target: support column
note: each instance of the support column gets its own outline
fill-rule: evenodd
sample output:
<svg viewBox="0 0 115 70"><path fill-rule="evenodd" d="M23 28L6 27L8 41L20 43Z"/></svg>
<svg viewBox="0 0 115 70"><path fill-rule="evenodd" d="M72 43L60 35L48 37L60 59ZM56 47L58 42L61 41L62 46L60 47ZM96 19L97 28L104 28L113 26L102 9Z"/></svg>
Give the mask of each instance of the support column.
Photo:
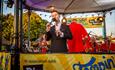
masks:
<svg viewBox="0 0 115 70"><path fill-rule="evenodd" d="M20 66L19 61L20 57L19 59L20 52L19 47L19 0L14 0L14 29L15 33L14 31L15 35L15 45L13 50L12 48L13 53L12 51L11 58L11 64L12 62L11 66L11 70L20 70L20 68L19 64Z"/></svg>
<svg viewBox="0 0 115 70"><path fill-rule="evenodd" d="M3 17L2 19L3 13L3 0L0 0L0 52L2 49L2 21Z"/></svg>
<svg viewBox="0 0 115 70"><path fill-rule="evenodd" d="M31 11L32 10L28 9L28 47L30 47L30 19Z"/></svg>
<svg viewBox="0 0 115 70"><path fill-rule="evenodd" d="M103 15L104 19L103 20L103 30L104 40L106 40L106 24L105 19L106 15L105 17L106 13L104 10Z"/></svg>
<svg viewBox="0 0 115 70"><path fill-rule="evenodd" d="M23 29L23 10L22 5L23 1L21 0L20 1L20 5L19 3L20 11L20 17L19 15L20 19L20 35L19 40L20 38L20 50L22 50L24 38L23 40L24 36Z"/></svg>

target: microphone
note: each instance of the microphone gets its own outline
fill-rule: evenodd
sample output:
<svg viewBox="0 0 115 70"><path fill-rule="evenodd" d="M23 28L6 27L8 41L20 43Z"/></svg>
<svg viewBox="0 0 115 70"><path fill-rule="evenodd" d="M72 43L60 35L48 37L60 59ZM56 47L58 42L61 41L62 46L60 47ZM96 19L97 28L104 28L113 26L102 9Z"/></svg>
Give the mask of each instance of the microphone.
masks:
<svg viewBox="0 0 115 70"><path fill-rule="evenodd" d="M51 27L52 26L58 21L54 18L53 17L50 23Z"/></svg>
<svg viewBox="0 0 115 70"><path fill-rule="evenodd" d="M50 23L51 24L52 22L56 22L58 21L54 18L53 17Z"/></svg>
<svg viewBox="0 0 115 70"><path fill-rule="evenodd" d="M54 24L52 23L57 21L56 20L55 18L52 18L51 22L47 23L46 26L46 32L47 30L47 33Z"/></svg>

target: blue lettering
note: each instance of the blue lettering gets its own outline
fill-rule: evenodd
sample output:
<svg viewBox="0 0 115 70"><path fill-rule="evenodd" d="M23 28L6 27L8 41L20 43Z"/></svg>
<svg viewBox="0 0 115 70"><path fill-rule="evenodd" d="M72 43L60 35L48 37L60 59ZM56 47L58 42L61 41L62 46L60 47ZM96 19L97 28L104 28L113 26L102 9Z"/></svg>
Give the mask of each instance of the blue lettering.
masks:
<svg viewBox="0 0 115 70"><path fill-rule="evenodd" d="M92 65L96 60L95 56L94 58L93 56L90 61L86 64L82 64L81 66L80 61L78 64L74 64L73 66L73 70L76 70L76 66L79 66L79 70L82 70L83 66L84 67L86 68L83 70L89 70L87 67Z"/></svg>
<svg viewBox="0 0 115 70"><path fill-rule="evenodd" d="M111 69L109 64L108 64L106 60L104 62L106 69ZM105 59L105 56L103 56L103 59Z"/></svg>
<svg viewBox="0 0 115 70"><path fill-rule="evenodd" d="M97 64L95 64L89 68L91 69L89 70L99 70L99 68Z"/></svg>
<svg viewBox="0 0 115 70"><path fill-rule="evenodd" d="M77 70L76 69L78 65L79 70L102 70L115 68L115 64L113 60L114 60L114 57L112 56L111 55L112 59L107 59L103 61L99 62L96 64L93 63L96 61L96 58L94 57L93 56L89 62L85 64L81 64L80 62L76 64L73 64L73 70ZM104 59L107 57L103 56L101 57Z"/></svg>
<svg viewBox="0 0 115 70"><path fill-rule="evenodd" d="M112 67L111 67L113 64L113 68L115 68L115 65L112 59L107 59L108 65L109 65L111 70ZM112 65L111 64L112 62Z"/></svg>
<svg viewBox="0 0 115 70"><path fill-rule="evenodd" d="M103 62L99 62L98 64L99 66L99 70L105 70L105 66Z"/></svg>

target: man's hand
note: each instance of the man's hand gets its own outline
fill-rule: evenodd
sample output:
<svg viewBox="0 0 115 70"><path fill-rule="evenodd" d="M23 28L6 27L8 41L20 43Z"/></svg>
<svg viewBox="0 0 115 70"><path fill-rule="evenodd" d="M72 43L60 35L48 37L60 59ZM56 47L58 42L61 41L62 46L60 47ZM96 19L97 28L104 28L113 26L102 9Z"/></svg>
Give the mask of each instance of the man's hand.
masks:
<svg viewBox="0 0 115 70"><path fill-rule="evenodd" d="M64 33L59 30L56 30L56 35L62 37L64 36Z"/></svg>
<svg viewBox="0 0 115 70"><path fill-rule="evenodd" d="M49 32L51 27L51 25L52 24L48 23L46 25L46 32Z"/></svg>

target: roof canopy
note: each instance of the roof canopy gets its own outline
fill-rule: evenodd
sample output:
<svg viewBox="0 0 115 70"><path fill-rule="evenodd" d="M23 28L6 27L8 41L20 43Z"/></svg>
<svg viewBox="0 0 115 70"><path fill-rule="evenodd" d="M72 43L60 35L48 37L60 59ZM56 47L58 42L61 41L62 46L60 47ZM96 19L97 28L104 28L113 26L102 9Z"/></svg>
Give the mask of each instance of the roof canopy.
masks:
<svg viewBox="0 0 115 70"><path fill-rule="evenodd" d="M89 12L98 12L103 11L110 10L115 8L115 0L25 0L25 5L29 6L31 9L38 10L49 11L49 7L51 6L55 7L55 9L59 11L61 13L74 13Z"/></svg>

